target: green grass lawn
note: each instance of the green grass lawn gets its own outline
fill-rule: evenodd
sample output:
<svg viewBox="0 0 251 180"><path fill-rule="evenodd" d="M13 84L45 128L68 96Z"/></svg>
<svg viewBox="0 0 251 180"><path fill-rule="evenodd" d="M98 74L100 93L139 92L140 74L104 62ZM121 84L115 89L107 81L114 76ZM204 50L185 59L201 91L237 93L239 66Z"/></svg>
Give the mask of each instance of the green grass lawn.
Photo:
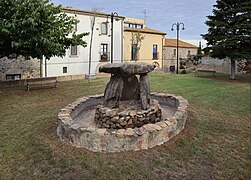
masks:
<svg viewBox="0 0 251 180"><path fill-rule="evenodd" d="M56 136L57 116L60 109L80 97L95 94L103 93L108 78L93 80L90 85L84 80L62 82L58 88L35 90L28 93L23 88L9 89L3 89L0 93L0 179L251 179L251 166L250 162L251 148L250 143L251 121L251 98L250 77L239 77L242 81L227 81L227 75L221 74L215 78L206 78L196 77L192 74L182 75L175 75L152 73L150 77L151 85L151 91L165 92L183 96L189 101L188 118L185 130L172 140L160 146L147 150L135 152L107 153L96 153L83 149L73 147L58 140Z"/></svg>

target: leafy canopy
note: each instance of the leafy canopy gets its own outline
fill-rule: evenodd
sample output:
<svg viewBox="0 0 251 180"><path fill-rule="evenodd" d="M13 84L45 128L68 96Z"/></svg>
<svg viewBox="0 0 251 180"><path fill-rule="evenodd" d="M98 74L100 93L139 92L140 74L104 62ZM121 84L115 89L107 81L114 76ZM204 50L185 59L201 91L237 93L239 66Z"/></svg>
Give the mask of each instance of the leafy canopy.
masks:
<svg viewBox="0 0 251 180"><path fill-rule="evenodd" d="M251 0L217 0L216 6L214 5L215 9L213 11L213 15L209 16L207 21L205 22L208 27L208 33L201 36L207 41L208 46L207 50L210 50L212 56L217 57L221 59L227 57L233 60L251 59Z"/></svg>
<svg viewBox="0 0 251 180"><path fill-rule="evenodd" d="M48 0L0 0L0 57L8 56L14 53L17 55L21 55L27 58L31 57L34 58L40 58L44 55L48 59L54 56L58 56L63 57L65 54L67 49L72 45L79 45L86 46L86 42L82 40L83 36L87 35L87 33L76 34L73 27L79 22L72 17L67 16L62 10L61 6L55 6Z"/></svg>

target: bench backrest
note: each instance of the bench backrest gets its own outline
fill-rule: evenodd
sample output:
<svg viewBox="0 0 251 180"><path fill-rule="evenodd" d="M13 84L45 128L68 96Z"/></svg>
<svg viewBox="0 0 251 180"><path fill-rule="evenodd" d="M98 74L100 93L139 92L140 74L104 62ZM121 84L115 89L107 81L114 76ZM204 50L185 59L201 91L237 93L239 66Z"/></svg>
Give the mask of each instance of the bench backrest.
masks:
<svg viewBox="0 0 251 180"><path fill-rule="evenodd" d="M34 78L26 79L26 82L31 82L44 81L56 81L57 79L57 77L42 77L40 78Z"/></svg>
<svg viewBox="0 0 251 180"><path fill-rule="evenodd" d="M215 70L203 69L199 69L196 71L201 72L217 72Z"/></svg>

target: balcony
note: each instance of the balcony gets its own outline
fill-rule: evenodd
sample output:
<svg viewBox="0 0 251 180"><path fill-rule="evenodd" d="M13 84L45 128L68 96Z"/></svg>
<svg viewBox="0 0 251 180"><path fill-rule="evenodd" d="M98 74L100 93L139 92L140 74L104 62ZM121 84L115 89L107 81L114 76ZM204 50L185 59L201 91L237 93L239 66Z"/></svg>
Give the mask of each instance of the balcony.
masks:
<svg viewBox="0 0 251 180"><path fill-rule="evenodd" d="M104 53L102 54L101 55L100 62L108 62L109 60L109 58L108 53Z"/></svg>
<svg viewBox="0 0 251 180"><path fill-rule="evenodd" d="M158 60L159 58L159 53L153 53L153 60Z"/></svg>

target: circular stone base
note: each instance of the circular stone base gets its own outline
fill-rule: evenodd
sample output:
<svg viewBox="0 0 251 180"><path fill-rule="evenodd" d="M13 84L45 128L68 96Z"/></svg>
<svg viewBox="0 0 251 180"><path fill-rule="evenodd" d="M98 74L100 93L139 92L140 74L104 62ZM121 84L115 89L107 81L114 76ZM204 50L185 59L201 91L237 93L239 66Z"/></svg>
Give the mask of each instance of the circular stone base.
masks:
<svg viewBox="0 0 251 180"><path fill-rule="evenodd" d="M103 95L99 95L81 98L62 109L61 110L58 115L58 123L57 134L60 139L70 143L77 147L81 147L98 152L114 152L134 150L134 151L151 148L157 145L160 145L180 133L183 128L184 128L187 117L187 110L188 104L187 100L180 96L176 96L171 94L156 93L152 93L150 98L157 100L161 107L162 111L162 117L161 121L154 124L152 123L146 124L140 127L119 129L114 129L100 128L95 124L94 117L96 108L103 100Z"/></svg>
<svg viewBox="0 0 251 180"><path fill-rule="evenodd" d="M140 127L144 125L145 124L151 123L155 124L161 120L161 108L157 100L153 99L152 99L150 103L150 108L145 110L140 110L140 105L138 101L122 101L120 105L120 108L115 109L111 109L107 107L104 107L104 105L100 105L96 108L95 115L95 121L97 125L97 127L101 128L116 129L122 129Z"/></svg>

